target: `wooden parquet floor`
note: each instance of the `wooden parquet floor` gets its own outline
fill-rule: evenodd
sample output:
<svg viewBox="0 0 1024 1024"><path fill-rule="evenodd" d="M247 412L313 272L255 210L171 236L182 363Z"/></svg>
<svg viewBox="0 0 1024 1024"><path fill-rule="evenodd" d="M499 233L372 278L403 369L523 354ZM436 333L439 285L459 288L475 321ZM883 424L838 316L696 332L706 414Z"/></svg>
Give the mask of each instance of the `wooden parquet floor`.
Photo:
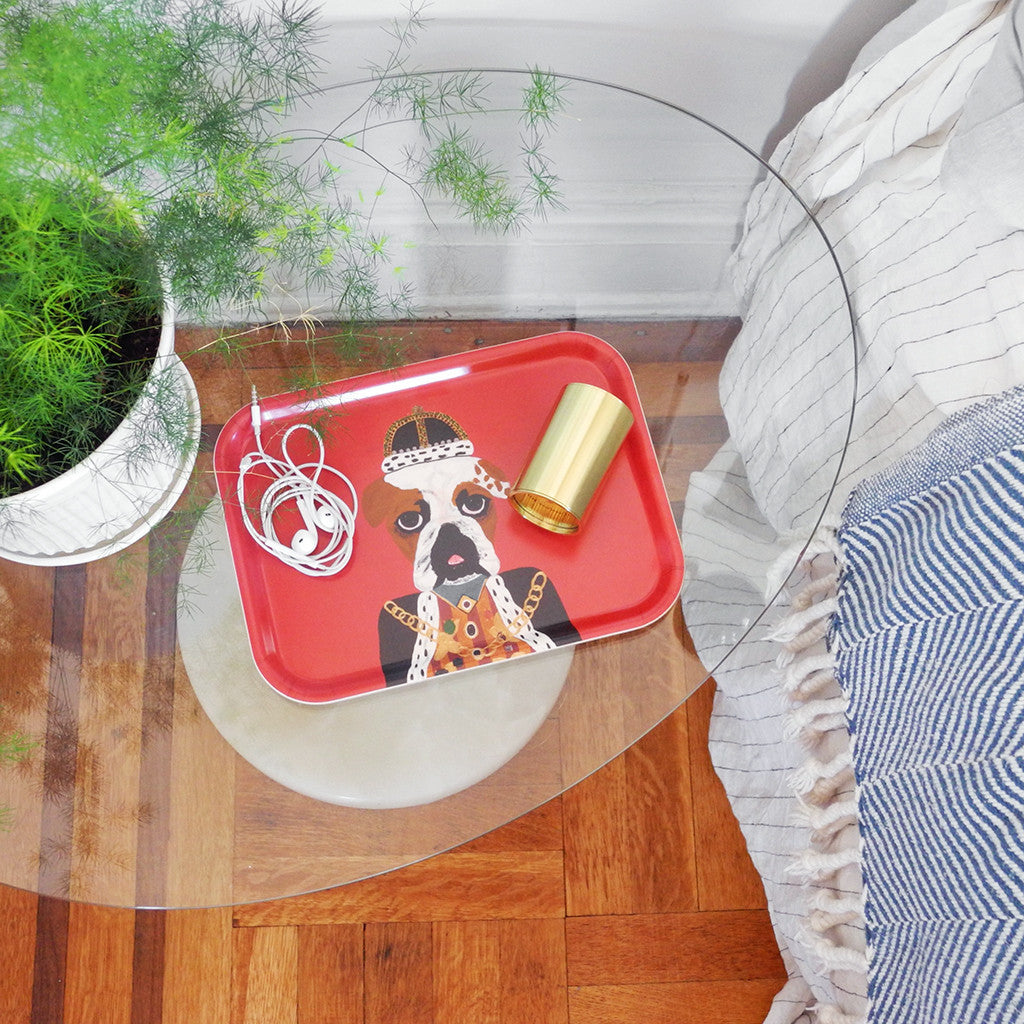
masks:
<svg viewBox="0 0 1024 1024"><path fill-rule="evenodd" d="M312 895L219 910L137 911L69 904L0 886L0 1021L9 1024L535 1024L758 1024L785 978L760 886L706 751L713 684L709 683L651 733L581 784L513 823L444 855L381 877Z"/></svg>
<svg viewBox="0 0 1024 1024"><path fill-rule="evenodd" d="M761 887L709 758L706 739L714 685L710 683L630 749L577 786L522 818L457 849L386 875L323 892L274 902L205 910L133 911L70 903L0 886L0 1024L634 1024L758 1024L785 978ZM691 359L720 359L722 347L716 334L706 353L689 343ZM237 395L228 395L224 408L237 408ZM656 343L645 329L644 345Z"/></svg>

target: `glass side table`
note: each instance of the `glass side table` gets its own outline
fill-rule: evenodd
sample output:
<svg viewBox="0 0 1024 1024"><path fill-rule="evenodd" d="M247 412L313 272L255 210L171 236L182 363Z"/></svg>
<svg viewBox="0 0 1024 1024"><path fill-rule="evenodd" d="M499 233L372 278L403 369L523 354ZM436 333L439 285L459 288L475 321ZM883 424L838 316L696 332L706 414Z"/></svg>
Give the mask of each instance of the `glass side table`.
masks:
<svg viewBox="0 0 1024 1024"><path fill-rule="evenodd" d="M308 892L396 869L476 837L551 799L616 756L675 709L760 628L757 606L734 622L722 617L715 664L704 666L694 652L679 601L655 623L630 632L322 706L299 705L273 690L258 674L248 643L221 508L185 499L169 518L125 553L83 565L39 566L0 562L0 726L34 742L25 758L0 766L0 883L72 900L135 907L192 907L234 904ZM692 113L621 88L566 78L565 104L547 148L559 182L561 204L517 235L484 234L409 199L388 231L414 243L407 274L424 309L421 320L379 325L382 335L404 339L403 358L417 361L567 329L593 334L617 348L632 370L677 526L681 520L690 478L707 466L729 435L717 397L718 373L740 323L727 266L752 188L773 171L740 142ZM286 391L307 347L269 331L241 365L226 366L207 350L210 331L179 326L178 349L197 384L206 444L195 469L196 493L213 495L211 449L222 426L250 397ZM520 141L515 113L487 115L481 131L497 150ZM787 184L795 230L819 238L821 255L831 257L827 240ZM400 152L408 125L367 125L383 151ZM855 360L852 315L848 334L834 339L838 378ZM690 556L686 579L714 589L714 567ZM496 89L520 87L520 75L498 72ZM835 302L849 304L836 263ZM336 365L339 379L371 368Z"/></svg>

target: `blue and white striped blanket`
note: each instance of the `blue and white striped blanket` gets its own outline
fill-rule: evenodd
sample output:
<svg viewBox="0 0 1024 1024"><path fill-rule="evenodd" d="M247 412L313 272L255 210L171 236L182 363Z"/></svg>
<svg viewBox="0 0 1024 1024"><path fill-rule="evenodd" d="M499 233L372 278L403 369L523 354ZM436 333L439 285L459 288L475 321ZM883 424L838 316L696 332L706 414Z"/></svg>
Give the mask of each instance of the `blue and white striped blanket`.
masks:
<svg viewBox="0 0 1024 1024"><path fill-rule="evenodd" d="M843 563L831 637L839 680L847 700L857 786L868 947L869 1021L873 1024L1006 1024L1024 1021L1024 389L1017 388L957 416L889 470L858 485L847 506L839 534Z"/></svg>

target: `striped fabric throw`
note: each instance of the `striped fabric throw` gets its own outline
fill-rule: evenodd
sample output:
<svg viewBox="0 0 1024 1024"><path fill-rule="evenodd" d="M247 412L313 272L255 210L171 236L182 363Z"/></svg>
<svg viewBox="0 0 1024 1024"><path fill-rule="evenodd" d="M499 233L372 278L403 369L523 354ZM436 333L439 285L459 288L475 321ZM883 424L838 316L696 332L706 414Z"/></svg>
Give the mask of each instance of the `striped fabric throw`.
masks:
<svg viewBox="0 0 1024 1024"><path fill-rule="evenodd" d="M1024 389L1018 388L958 415L891 469L860 484L850 499L839 534L843 563L831 637L839 680L847 700L858 794L868 947L869 1021L873 1024L1006 1024L1024 1021Z"/></svg>

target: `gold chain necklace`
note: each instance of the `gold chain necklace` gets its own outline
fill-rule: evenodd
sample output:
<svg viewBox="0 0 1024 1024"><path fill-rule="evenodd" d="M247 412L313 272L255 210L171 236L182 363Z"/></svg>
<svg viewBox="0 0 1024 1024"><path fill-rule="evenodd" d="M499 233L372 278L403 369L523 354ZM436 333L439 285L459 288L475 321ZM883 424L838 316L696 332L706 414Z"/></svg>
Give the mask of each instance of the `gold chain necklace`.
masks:
<svg viewBox="0 0 1024 1024"><path fill-rule="evenodd" d="M530 624L542 597L548 579L543 571L537 571L533 577L526 598L520 611L507 627L512 635L518 637L521 630ZM436 646L439 639L439 630L419 616L403 609L393 601L387 601L383 608L399 622L418 634L423 636ZM487 655L510 638L506 633L500 634L484 648L468 647L464 646L459 648L459 654L479 650L481 657Z"/></svg>

